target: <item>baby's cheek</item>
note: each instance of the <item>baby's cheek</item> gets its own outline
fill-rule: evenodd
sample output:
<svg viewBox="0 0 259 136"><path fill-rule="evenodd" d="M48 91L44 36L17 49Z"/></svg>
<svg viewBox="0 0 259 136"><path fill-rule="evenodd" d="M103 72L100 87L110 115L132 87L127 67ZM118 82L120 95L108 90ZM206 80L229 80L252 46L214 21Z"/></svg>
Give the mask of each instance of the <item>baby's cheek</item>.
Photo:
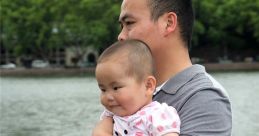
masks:
<svg viewBox="0 0 259 136"><path fill-rule="evenodd" d="M101 104L106 107L107 107L107 99L104 99L106 98L101 96L100 99Z"/></svg>

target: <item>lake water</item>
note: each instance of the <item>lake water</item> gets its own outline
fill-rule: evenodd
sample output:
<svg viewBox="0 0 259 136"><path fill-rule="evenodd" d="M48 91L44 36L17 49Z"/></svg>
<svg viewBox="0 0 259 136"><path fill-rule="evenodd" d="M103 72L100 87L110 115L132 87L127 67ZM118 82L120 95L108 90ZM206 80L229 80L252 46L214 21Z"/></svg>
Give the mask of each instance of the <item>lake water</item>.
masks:
<svg viewBox="0 0 259 136"><path fill-rule="evenodd" d="M91 136L91 131L97 121L102 110L102 107L99 102L99 91L94 77L67 77L45 78L22 78L0 77L0 105L0 135L3 136ZM232 101L233 119L233 136L254 136L259 135L259 72L233 72L229 73L211 73L227 90Z"/></svg>

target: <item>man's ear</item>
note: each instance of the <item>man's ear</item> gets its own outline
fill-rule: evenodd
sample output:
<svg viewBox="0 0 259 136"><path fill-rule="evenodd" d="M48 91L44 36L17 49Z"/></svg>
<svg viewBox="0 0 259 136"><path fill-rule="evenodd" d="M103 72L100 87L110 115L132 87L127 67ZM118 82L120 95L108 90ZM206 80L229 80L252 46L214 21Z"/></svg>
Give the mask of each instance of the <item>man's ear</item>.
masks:
<svg viewBox="0 0 259 136"><path fill-rule="evenodd" d="M177 15L173 12L168 12L170 13L166 13L164 16L164 18L166 22L166 30L164 34L166 35L164 36L167 36L174 31L175 31L177 24Z"/></svg>
<svg viewBox="0 0 259 136"><path fill-rule="evenodd" d="M146 90L149 92L147 93L153 95L154 90L155 92L156 84L156 80L154 76L148 76L146 80L145 86L146 84Z"/></svg>

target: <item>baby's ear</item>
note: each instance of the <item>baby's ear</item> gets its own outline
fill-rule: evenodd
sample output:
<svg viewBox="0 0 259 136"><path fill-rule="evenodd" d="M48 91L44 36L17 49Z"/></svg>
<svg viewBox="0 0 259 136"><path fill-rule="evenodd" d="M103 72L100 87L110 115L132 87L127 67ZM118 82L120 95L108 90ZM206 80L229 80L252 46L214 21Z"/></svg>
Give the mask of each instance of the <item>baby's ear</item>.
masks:
<svg viewBox="0 0 259 136"><path fill-rule="evenodd" d="M156 86L156 80L154 76L148 76L146 80L146 87L147 91L151 92L153 94L154 91Z"/></svg>

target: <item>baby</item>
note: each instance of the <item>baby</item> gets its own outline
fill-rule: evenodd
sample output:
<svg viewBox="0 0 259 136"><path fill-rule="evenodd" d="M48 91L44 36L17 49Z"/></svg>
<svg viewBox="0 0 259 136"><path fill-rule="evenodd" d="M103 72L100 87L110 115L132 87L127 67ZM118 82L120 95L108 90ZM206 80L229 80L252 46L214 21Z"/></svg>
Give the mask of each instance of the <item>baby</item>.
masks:
<svg viewBox="0 0 259 136"><path fill-rule="evenodd" d="M130 39L132 40L120 41L113 44L102 53L98 60L96 68L96 78L101 91L100 98L101 102L106 109L101 116L101 119L108 117L112 117L114 121L113 128L113 135L117 136L121 135L142 136L178 136L180 132L180 120L176 110L165 103L161 104L155 101L152 101L152 97L156 87L156 80L154 76L154 67L152 55L148 46L142 41Z"/></svg>

